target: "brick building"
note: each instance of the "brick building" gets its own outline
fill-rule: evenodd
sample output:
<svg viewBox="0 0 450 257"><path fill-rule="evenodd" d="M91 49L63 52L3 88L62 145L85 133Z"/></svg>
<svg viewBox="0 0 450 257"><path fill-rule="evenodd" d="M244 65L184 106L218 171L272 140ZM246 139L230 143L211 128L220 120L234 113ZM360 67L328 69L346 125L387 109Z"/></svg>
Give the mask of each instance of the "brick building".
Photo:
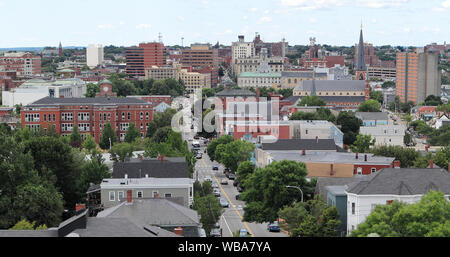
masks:
<svg viewBox="0 0 450 257"><path fill-rule="evenodd" d="M197 72L203 74L209 74L211 78L211 85L213 86L217 85L218 81L218 59L218 49L214 49L208 44L192 44L190 49L182 49L181 64L184 66L191 66L193 72Z"/></svg>
<svg viewBox="0 0 450 257"><path fill-rule="evenodd" d="M153 43L142 43L137 47L130 47L126 48L126 59L127 63L126 70L126 74L141 77L145 77L145 69L154 66L162 66L166 63L166 59L164 53L164 45L161 43L151 42Z"/></svg>
<svg viewBox="0 0 450 257"><path fill-rule="evenodd" d="M42 127L45 132L49 126L54 126L58 134L65 136L69 136L72 132L74 126L76 125L83 138L88 134L92 135L97 143L100 141L105 124L110 123L115 131L120 141L124 140L125 134L131 122L134 123L141 136L144 137L148 126L153 118L153 107L145 101L135 98L100 97L94 98L53 98L45 97L26 106L22 107L21 114L22 127L27 127L33 130L38 130Z"/></svg>
<svg viewBox="0 0 450 257"><path fill-rule="evenodd" d="M20 78L31 77L35 75L41 75L41 56L34 56L30 53L18 52L20 53L6 53L2 56L0 56L0 70L9 71L16 71L16 77Z"/></svg>

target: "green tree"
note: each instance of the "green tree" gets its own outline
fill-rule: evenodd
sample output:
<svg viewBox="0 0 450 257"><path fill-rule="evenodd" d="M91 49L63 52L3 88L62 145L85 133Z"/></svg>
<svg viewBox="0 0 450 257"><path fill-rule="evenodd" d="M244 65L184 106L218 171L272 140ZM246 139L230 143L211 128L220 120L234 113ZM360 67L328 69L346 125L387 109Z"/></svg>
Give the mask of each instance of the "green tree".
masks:
<svg viewBox="0 0 450 257"><path fill-rule="evenodd" d="M86 86L86 92L85 96L87 97L91 97L92 98L96 96L97 95L95 94L100 92L100 86L98 84L88 83Z"/></svg>
<svg viewBox="0 0 450 257"><path fill-rule="evenodd" d="M437 106L443 104L441 100L440 96L430 95L426 97L425 101L425 105L428 106Z"/></svg>
<svg viewBox="0 0 450 257"><path fill-rule="evenodd" d="M116 134L110 123L108 123L104 126L102 136L100 140L99 145L102 149L110 149L117 141L118 143L118 139Z"/></svg>
<svg viewBox="0 0 450 257"><path fill-rule="evenodd" d="M211 194L208 194L202 197L199 196L194 199L193 209L197 211L200 216L200 220L207 235L209 235L210 231L214 228L215 224L219 219L222 213L223 209L215 196Z"/></svg>
<svg viewBox="0 0 450 257"><path fill-rule="evenodd" d="M77 148L81 148L82 140L80 133L79 134L77 126L76 124L73 128L72 135L71 133L70 139L70 143L69 143L72 147Z"/></svg>
<svg viewBox="0 0 450 257"><path fill-rule="evenodd" d="M249 160L254 149L253 143L243 141L239 140L240 141L234 141L227 144L223 144L218 146L217 147L215 155L215 159L219 162L223 164L233 172L236 172L240 162L247 161Z"/></svg>
<svg viewBox="0 0 450 257"><path fill-rule="evenodd" d="M29 220L23 219L18 222L12 227L8 230L46 230L47 228L48 227L44 224L39 226L36 226L36 221L31 222L27 221Z"/></svg>
<svg viewBox="0 0 450 257"><path fill-rule="evenodd" d="M250 175L254 172L255 168L255 165L250 161L244 161L239 164L239 165L236 172L237 179L242 183L240 184L244 183Z"/></svg>
<svg viewBox="0 0 450 257"><path fill-rule="evenodd" d="M366 135L358 134L357 137L356 141L351 145L351 149L353 152L364 153L370 149L370 147L374 145L376 140L371 138L371 135Z"/></svg>
<svg viewBox="0 0 450 257"><path fill-rule="evenodd" d="M87 191L91 183L96 184L100 184L104 178L107 178L111 176L108 166L104 162L102 155L98 151L94 151L91 156L90 160L85 163L82 168L81 179L82 191L85 192Z"/></svg>
<svg viewBox="0 0 450 257"><path fill-rule="evenodd" d="M383 102L383 93L380 91L370 91L370 99L376 100L378 103L382 104Z"/></svg>
<svg viewBox="0 0 450 257"><path fill-rule="evenodd" d="M338 116L336 120L337 125L341 126L341 130L344 134L343 142L347 145L352 145L358 135L360 126L362 126L363 122L359 118L355 117L354 113L347 112L345 111L341 111Z"/></svg>
<svg viewBox="0 0 450 257"><path fill-rule="evenodd" d="M434 162L435 163L440 167L448 170L450 162L450 146L446 146L448 147L444 147L437 151L433 158Z"/></svg>
<svg viewBox="0 0 450 257"><path fill-rule="evenodd" d="M411 167L414 165L414 161L419 157L419 153L413 149L409 148L405 148L400 146L384 145L380 146L377 146L373 147L368 151L370 152L377 156L394 157L396 158L394 159L400 161L400 165L402 168L406 168Z"/></svg>
<svg viewBox="0 0 450 257"><path fill-rule="evenodd" d="M412 204L408 204L395 200L392 204L386 205L377 205L370 215L366 219L364 222L358 225L357 229L352 231L350 236L355 237L365 237L372 233L376 233L383 237L450 237L450 204L446 199L443 192L438 192L430 190L420 201Z"/></svg>
<svg viewBox="0 0 450 257"><path fill-rule="evenodd" d="M380 112L381 105L380 104L377 100L370 99L360 104L359 108L358 106L358 111L363 112Z"/></svg>
<svg viewBox="0 0 450 257"><path fill-rule="evenodd" d="M130 158L133 156L133 152L134 148L132 144L124 142L125 143L120 143L113 145L113 146L110 151L111 156L111 160L115 161L116 162L124 162L126 158Z"/></svg>
<svg viewBox="0 0 450 257"><path fill-rule="evenodd" d="M437 107L436 110L439 111L447 113L447 114L450 113L450 103L446 103L448 104L442 104Z"/></svg>
<svg viewBox="0 0 450 257"><path fill-rule="evenodd" d="M382 84L382 88L386 89L385 88L395 87L395 82L391 81L386 81Z"/></svg>
<svg viewBox="0 0 450 257"><path fill-rule="evenodd" d="M299 103L298 106L326 106L326 102L324 100L317 96L304 96Z"/></svg>
<svg viewBox="0 0 450 257"><path fill-rule="evenodd" d="M217 139L213 140L209 143L207 147L207 152L209 157L213 162L215 159L215 152L218 145L225 144L229 143L234 141L234 137L230 135L225 135L223 136L222 136Z"/></svg>
<svg viewBox="0 0 450 257"><path fill-rule="evenodd" d="M241 194L241 198L247 203L244 209L244 220L250 222L272 222L276 220L278 216L278 211L285 206L291 204L295 201L301 199L301 193L297 190L290 188L286 188L286 186L297 186L303 189L308 183L305 178L307 174L306 164L299 162L283 160L279 162L274 162L264 168L257 168L244 182L245 191ZM308 193L303 190L305 200L307 200Z"/></svg>
<svg viewBox="0 0 450 257"><path fill-rule="evenodd" d="M133 143L138 137L139 139L140 134L136 127L134 123L130 123L130 124L126 132L125 137L125 142L129 143Z"/></svg>
<svg viewBox="0 0 450 257"><path fill-rule="evenodd" d="M325 202L318 196L317 197L306 202L297 202L293 207L286 206L279 211L279 217L283 220L279 225L289 232L291 237L296 237L300 236L305 237L332 237L337 236L337 230L341 222L339 219L339 215L336 207L332 206L327 206Z"/></svg>
<svg viewBox="0 0 450 257"><path fill-rule="evenodd" d="M82 146L85 149L90 153L95 149L96 149L97 145L94 138L89 134L87 134L86 139L83 141Z"/></svg>

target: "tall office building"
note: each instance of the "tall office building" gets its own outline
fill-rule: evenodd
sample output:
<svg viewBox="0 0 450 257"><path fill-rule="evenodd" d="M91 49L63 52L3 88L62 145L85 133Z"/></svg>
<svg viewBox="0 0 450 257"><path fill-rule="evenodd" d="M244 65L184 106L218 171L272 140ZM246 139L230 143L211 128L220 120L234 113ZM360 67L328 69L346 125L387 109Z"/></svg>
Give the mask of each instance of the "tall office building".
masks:
<svg viewBox="0 0 450 257"><path fill-rule="evenodd" d="M440 96L441 76L438 70L438 65L439 53L431 51L425 52L421 49L416 49L416 52L405 52L397 53L396 60L396 95L400 97L400 101L403 102L411 101L417 104L424 101L427 96L431 95Z"/></svg>
<svg viewBox="0 0 450 257"><path fill-rule="evenodd" d="M166 62L164 52L164 46L162 43L153 42L149 43L142 43L137 47L130 47L126 48L126 62L127 60L126 73L129 75L141 77L145 77L145 69L154 66L163 66Z"/></svg>
<svg viewBox="0 0 450 257"><path fill-rule="evenodd" d="M86 52L87 66L89 66L89 68L93 68L103 63L104 59L104 53L102 45L99 44L99 45L90 44L87 49Z"/></svg>

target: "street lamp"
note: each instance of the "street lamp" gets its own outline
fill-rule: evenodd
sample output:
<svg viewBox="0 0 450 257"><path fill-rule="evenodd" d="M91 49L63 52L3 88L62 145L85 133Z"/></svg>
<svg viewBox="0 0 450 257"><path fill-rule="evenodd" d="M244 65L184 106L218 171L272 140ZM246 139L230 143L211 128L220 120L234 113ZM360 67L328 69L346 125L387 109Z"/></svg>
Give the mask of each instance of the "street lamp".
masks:
<svg viewBox="0 0 450 257"><path fill-rule="evenodd" d="M301 187L293 186L284 186L287 188L294 188L298 189L301 193L301 202L303 202L303 193L301 189L299 188Z"/></svg>

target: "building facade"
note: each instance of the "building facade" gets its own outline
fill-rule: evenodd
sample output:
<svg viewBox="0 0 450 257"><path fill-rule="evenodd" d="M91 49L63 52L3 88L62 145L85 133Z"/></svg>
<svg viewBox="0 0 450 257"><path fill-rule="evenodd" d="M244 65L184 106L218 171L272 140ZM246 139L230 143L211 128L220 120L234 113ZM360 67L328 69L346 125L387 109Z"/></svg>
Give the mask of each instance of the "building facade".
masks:
<svg viewBox="0 0 450 257"><path fill-rule="evenodd" d="M79 132L84 139L88 133L92 136L98 144L100 140L105 126L109 122L117 135L119 141L123 141L130 123L134 123L142 138L145 136L148 127L153 118L153 109L152 105L142 100L134 98L101 97L95 98L52 98L46 97L32 103L23 107L21 111L21 119L22 127L27 127L32 130L38 131L42 128L45 133L50 126L53 126L58 134L64 136L70 136L74 126L77 126Z"/></svg>
<svg viewBox="0 0 450 257"><path fill-rule="evenodd" d="M150 43L142 43L137 47L130 47L126 48L126 58L127 64L126 69L126 73L133 76L140 77L145 77L145 69L154 66L162 66L167 63L164 54L164 46L162 43L152 42Z"/></svg>
<svg viewBox="0 0 450 257"><path fill-rule="evenodd" d="M16 71L16 77L21 78L28 78L36 75L40 75L42 71L41 68L41 56L35 56L32 54L27 52L27 53L20 52L18 53L4 53L4 55L0 57L0 70L11 71Z"/></svg>
<svg viewBox="0 0 450 257"><path fill-rule="evenodd" d="M89 68L93 68L103 63L104 59L104 53L103 48L101 44L97 45L91 44L87 46L86 53L87 66L89 66Z"/></svg>
<svg viewBox="0 0 450 257"><path fill-rule="evenodd" d="M370 135L372 139L376 139L375 144L377 146L387 145L398 146L404 146L404 139L406 128L402 125L379 125L377 126L361 126L359 133L365 135Z"/></svg>
<svg viewBox="0 0 450 257"><path fill-rule="evenodd" d="M432 95L439 96L441 91L441 75L438 70L438 60L439 56L437 52L424 52L417 48L415 52L405 52L397 53L396 62L396 95L400 97L400 102L406 102L411 101L417 104L424 101L427 96Z"/></svg>

